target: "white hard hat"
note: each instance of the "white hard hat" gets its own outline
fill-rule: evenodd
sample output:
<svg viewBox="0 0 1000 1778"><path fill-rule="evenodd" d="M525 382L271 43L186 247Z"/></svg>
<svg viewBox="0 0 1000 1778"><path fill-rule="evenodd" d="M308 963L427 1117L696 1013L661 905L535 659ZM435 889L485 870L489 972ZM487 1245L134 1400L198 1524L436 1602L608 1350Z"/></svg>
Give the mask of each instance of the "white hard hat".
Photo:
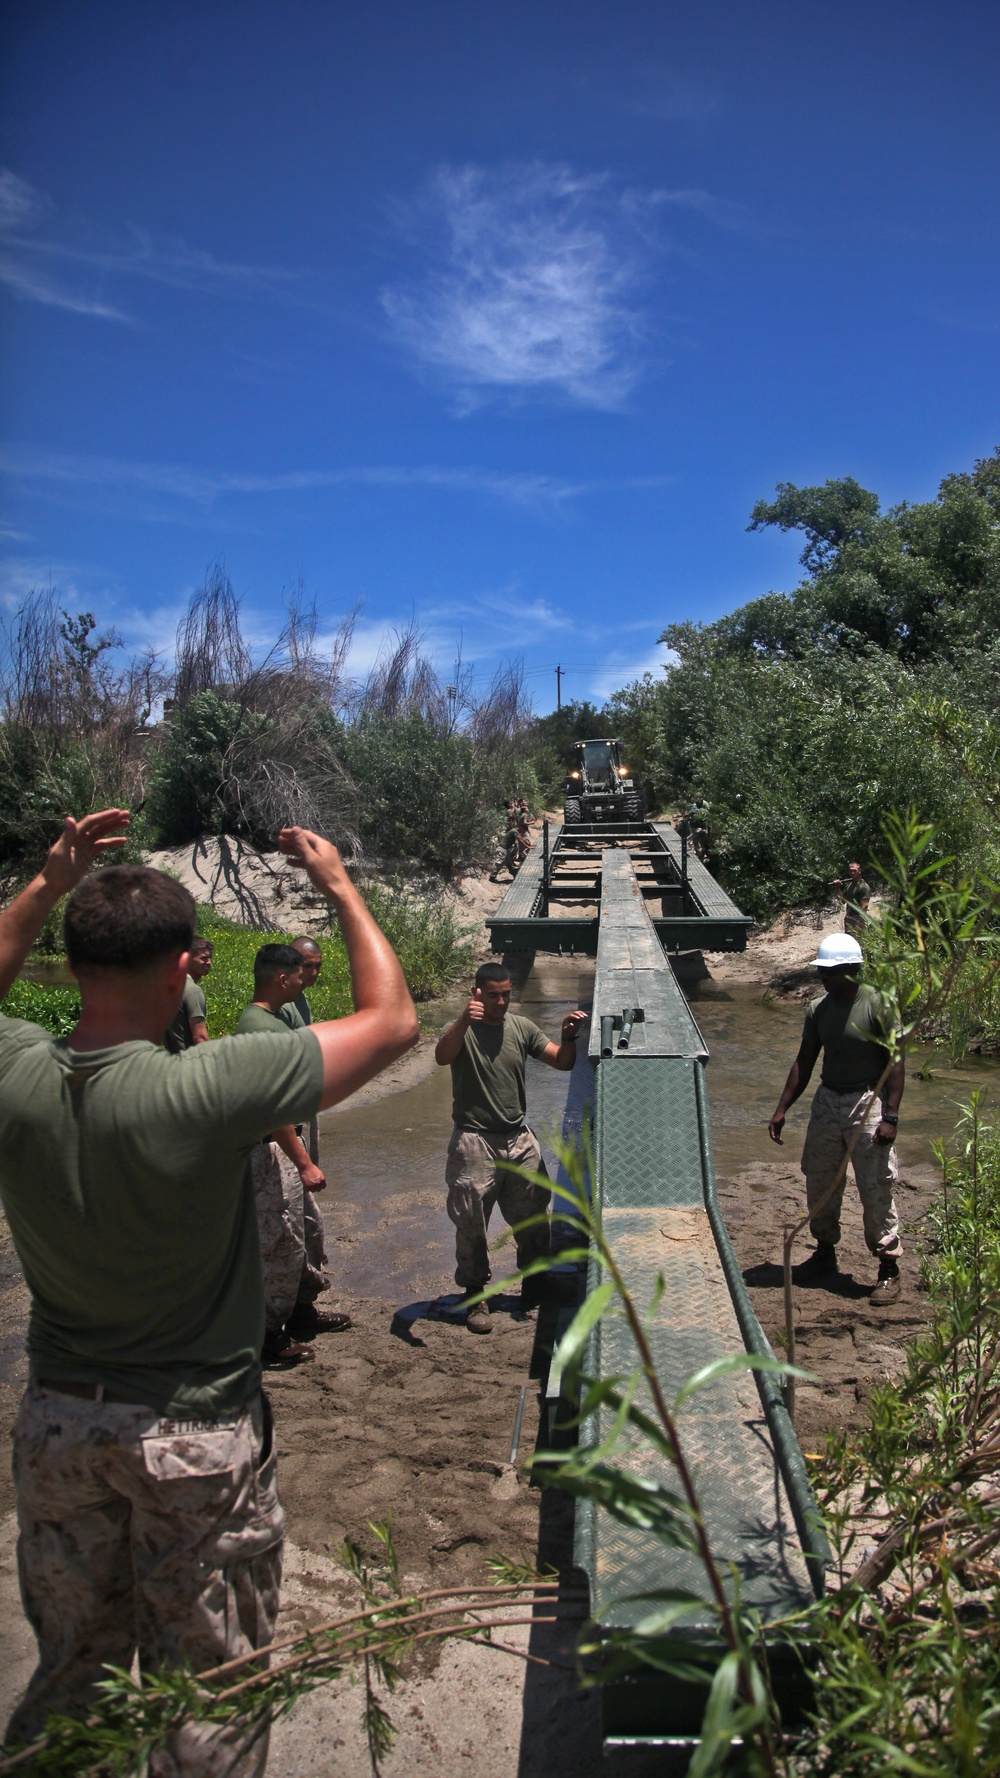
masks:
<svg viewBox="0 0 1000 1778"><path fill-rule="evenodd" d="M817 956L812 960L813 965L821 968L828 968L860 965L863 961L863 952L857 940L850 935L837 933L827 936L819 943Z"/></svg>

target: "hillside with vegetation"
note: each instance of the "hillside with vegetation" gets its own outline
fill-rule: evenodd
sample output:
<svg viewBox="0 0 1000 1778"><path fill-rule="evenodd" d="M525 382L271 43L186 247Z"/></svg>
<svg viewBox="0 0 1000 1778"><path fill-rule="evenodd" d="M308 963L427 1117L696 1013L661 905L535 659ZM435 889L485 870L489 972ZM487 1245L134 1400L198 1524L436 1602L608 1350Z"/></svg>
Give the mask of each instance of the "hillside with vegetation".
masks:
<svg viewBox="0 0 1000 1778"><path fill-rule="evenodd" d="M711 624L674 623L659 638L675 651L676 663L660 679L648 675L617 693L603 715L625 737L652 804L679 805L700 794L710 803L713 867L739 904L762 919L786 907L825 900L849 857L868 864L885 856L886 814L913 806L935 827L935 850L996 876L1000 793L1000 457L998 453L944 479L934 501L882 510L878 496L848 477L811 488L780 483L773 501L760 500L752 511L750 529L773 527L802 534L803 579L791 592L770 592Z"/></svg>
<svg viewBox="0 0 1000 1778"><path fill-rule="evenodd" d="M996 881L1000 870L1000 451L943 480L934 500L882 509L879 497L849 477L806 488L784 483L753 508L749 526L801 534L803 578L790 592L768 592L711 624L677 623L661 633L675 656L667 672L625 685L602 709L584 701L538 717L528 707L516 661L501 669L484 695L474 696L472 671L459 660L445 685L424 656L415 630L403 631L361 683L347 673L354 617L321 641L314 612L292 599L284 631L263 655L249 645L229 579L217 567L190 603L169 673L154 654L127 658L114 631L99 629L93 613L71 614L50 594L35 594L4 624L0 657L0 873L11 888L39 863L67 811L117 803L133 809L131 855L206 840L268 850L279 827L296 821L332 835L367 877L482 870L493 853L507 795L525 794L534 812L559 806L573 740L618 732L650 808L678 809L697 796L709 803L709 863L736 901L758 919L829 900L831 881L856 857L867 872L887 862L886 818L912 808L933 828L927 863L954 858L954 871ZM965 991L966 1004L1000 1001L992 952L987 946ZM423 988L447 979L447 935L424 933L416 948L436 951ZM262 924L249 905L245 925Z"/></svg>

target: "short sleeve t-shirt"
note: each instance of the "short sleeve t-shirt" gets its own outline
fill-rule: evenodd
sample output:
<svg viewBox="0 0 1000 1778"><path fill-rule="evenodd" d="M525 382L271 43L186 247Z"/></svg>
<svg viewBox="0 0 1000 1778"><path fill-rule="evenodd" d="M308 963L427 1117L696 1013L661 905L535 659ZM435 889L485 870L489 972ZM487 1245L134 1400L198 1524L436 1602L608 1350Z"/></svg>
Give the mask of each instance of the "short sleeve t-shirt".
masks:
<svg viewBox="0 0 1000 1778"><path fill-rule="evenodd" d="M259 1387L264 1320L261 1259L249 1162L251 1149L270 1128L307 1118L319 1106L323 1074L320 1046L311 1034L280 1031L198 1045L176 1057L141 1039L98 1051L77 1052L33 1024L0 1018L0 1195L32 1298L27 1348L33 1378L99 1383L168 1417L204 1420L237 1414Z"/></svg>
<svg viewBox="0 0 1000 1778"><path fill-rule="evenodd" d="M869 884L862 878L856 882L849 878L842 888L845 905L845 928L860 928L864 923L864 910L862 904L870 900L871 890Z"/></svg>
<svg viewBox="0 0 1000 1778"><path fill-rule="evenodd" d="M298 1029L309 1026L313 1022L311 1009L303 991L292 1002L288 1003L280 1009L279 1017L293 1029Z"/></svg>
<svg viewBox="0 0 1000 1778"><path fill-rule="evenodd" d="M821 1083L832 1091L840 1093L870 1089L876 1085L885 1067L888 1055L884 1020L879 998L874 989L860 984L852 1001L838 1002L829 994L812 1003L806 1013L802 1039L811 1038L823 1048Z"/></svg>
<svg viewBox="0 0 1000 1778"><path fill-rule="evenodd" d="M302 1031L305 1026L293 1003L288 1003L276 1013L265 1007L253 1003L245 1009L241 1016L236 1029L237 1035L260 1032Z"/></svg>
<svg viewBox="0 0 1000 1778"><path fill-rule="evenodd" d="M482 1022L470 1025L457 1058L451 1065L453 1093L453 1120L458 1129L511 1135L524 1126L526 1106L525 1065L527 1056L540 1057L550 1041L531 1020L509 1012L500 1026L489 1026Z"/></svg>
<svg viewBox="0 0 1000 1778"><path fill-rule="evenodd" d="M188 975L185 982L181 1004L165 1035L165 1047L174 1055L194 1046L194 1041L191 1026L191 1019L205 1020L207 1012L206 995L201 986Z"/></svg>

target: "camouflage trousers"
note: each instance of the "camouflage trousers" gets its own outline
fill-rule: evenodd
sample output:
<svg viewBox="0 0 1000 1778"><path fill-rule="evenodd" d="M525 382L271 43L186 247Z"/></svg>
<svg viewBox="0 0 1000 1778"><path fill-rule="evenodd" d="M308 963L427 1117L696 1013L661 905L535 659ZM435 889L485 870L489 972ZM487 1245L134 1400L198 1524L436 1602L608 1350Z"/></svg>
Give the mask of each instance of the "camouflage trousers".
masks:
<svg viewBox="0 0 1000 1778"><path fill-rule="evenodd" d="M894 1145L876 1145L871 1138L881 1119L881 1103L877 1097L865 1113L869 1092L838 1094L821 1085L814 1096L801 1165L805 1178L811 1233L817 1242L836 1244L841 1239L840 1217L846 1179L822 1208L817 1208L841 1164L855 1130L861 1128L851 1161L862 1208L865 1240L870 1251L880 1258L897 1258L902 1252L898 1216L892 1192L899 1173Z"/></svg>
<svg viewBox="0 0 1000 1778"><path fill-rule="evenodd" d="M265 1283L265 1314L267 1331L279 1331L298 1303L312 1303L329 1284L322 1271L324 1258L323 1223L313 1194L304 1189L297 1169L274 1141L258 1143L252 1151L252 1171Z"/></svg>
<svg viewBox="0 0 1000 1778"><path fill-rule="evenodd" d="M456 1282L466 1290L479 1290L491 1276L486 1232L493 1207L497 1206L506 1223L511 1226L545 1212L551 1197L549 1190L510 1173L509 1168L520 1166L548 1177L536 1136L527 1127L509 1137L497 1132L485 1134L455 1128L449 1146L446 1168L447 1212L456 1229ZM550 1231L547 1221L524 1231L516 1237L517 1264L522 1267L548 1254Z"/></svg>
<svg viewBox="0 0 1000 1778"><path fill-rule="evenodd" d="M24 1607L38 1641L39 1665L7 1729L8 1739L30 1741L52 1711L81 1714L93 1705L105 1663L128 1670L136 1653L145 1672L187 1663L197 1672L265 1645L273 1639L280 1586L283 1515L276 1484L276 1456L269 1408L260 1394L242 1414L227 1422L181 1423L160 1419L146 1406L91 1401L31 1384L20 1406L13 1435L19 1528L18 1561ZM267 1735L241 1728L216 1731L193 1725L176 1731L149 1763L149 1778L261 1778L267 1762Z"/></svg>

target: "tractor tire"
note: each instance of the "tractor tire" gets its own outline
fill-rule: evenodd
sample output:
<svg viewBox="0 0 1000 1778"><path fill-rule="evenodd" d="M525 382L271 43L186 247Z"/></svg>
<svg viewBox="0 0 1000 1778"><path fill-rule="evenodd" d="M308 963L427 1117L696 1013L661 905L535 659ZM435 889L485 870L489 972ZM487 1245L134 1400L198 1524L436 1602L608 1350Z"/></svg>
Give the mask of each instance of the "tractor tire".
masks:
<svg viewBox="0 0 1000 1778"><path fill-rule="evenodd" d="M626 819L630 822L639 823L643 822L645 818L644 804L642 796L638 794L628 794L625 800Z"/></svg>
<svg viewBox="0 0 1000 1778"><path fill-rule="evenodd" d="M580 798L569 797L564 800L564 825L569 826L579 825L582 821L582 810Z"/></svg>

